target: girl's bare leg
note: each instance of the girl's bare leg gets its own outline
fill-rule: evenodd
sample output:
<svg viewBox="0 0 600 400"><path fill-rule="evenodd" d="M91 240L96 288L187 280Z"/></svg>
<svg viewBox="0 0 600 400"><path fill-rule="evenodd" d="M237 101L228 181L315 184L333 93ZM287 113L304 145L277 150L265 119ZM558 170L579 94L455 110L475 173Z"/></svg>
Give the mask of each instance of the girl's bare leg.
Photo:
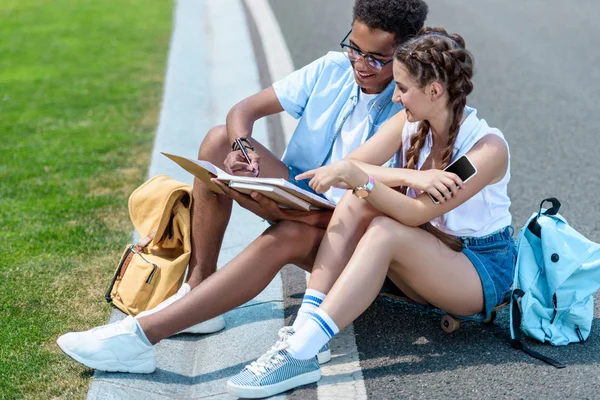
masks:
<svg viewBox="0 0 600 400"><path fill-rule="evenodd" d="M250 300L260 293L286 264L295 264L309 270L315 258L319 243L325 230L299 222L283 221L269 228L246 249L226 265L201 283L180 300L162 310L148 316L139 318L138 322L151 343L155 343L184 329L222 314Z"/></svg>
<svg viewBox="0 0 600 400"><path fill-rule="evenodd" d="M425 301L454 315L471 315L483 311L484 301L482 285L476 269L463 253L451 250L430 234L419 228L406 226L388 217L381 216L374 219L363 236L350 261L320 306L335 322L341 330L358 317L373 301L377 295L389 270L389 275L395 282L400 281L419 297L415 300Z"/></svg>
<svg viewBox="0 0 600 400"><path fill-rule="evenodd" d="M367 202L352 195L351 191L347 191L337 206L319 248L307 288L327 294L338 278L350 259L360 239L373 219L382 214L374 208Z"/></svg>

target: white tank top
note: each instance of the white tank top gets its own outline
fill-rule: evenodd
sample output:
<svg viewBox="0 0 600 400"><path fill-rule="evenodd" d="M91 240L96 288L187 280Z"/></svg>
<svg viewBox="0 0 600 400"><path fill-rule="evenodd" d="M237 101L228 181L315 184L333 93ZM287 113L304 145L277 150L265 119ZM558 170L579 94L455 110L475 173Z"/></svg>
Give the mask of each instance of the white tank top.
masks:
<svg viewBox="0 0 600 400"><path fill-rule="evenodd" d="M507 191L508 183L510 179L510 153L506 175L498 182L486 187L458 207L429 222L437 228L449 234L460 237L481 237L490 234L511 224L512 220L509 208L511 203ZM460 126L458 135L455 143L451 162L465 154L482 138L489 134L494 134L502 138L508 149L508 144L503 135L498 129L489 127L485 120L480 120L477 116L477 109L465 107L466 118ZM401 165L406 166L406 154L410 146L410 139L418 130L419 122L407 122L404 126L402 134L402 156ZM431 129L427 136L425 144L420 153L417 169L421 169L428 156L430 155L433 142ZM408 196L414 198L422 192L409 188L407 192Z"/></svg>

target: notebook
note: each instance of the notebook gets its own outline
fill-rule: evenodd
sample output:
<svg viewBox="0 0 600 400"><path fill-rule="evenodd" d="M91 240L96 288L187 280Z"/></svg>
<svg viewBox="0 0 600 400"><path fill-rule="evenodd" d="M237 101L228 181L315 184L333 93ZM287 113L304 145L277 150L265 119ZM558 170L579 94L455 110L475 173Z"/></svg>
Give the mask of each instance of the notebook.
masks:
<svg viewBox="0 0 600 400"><path fill-rule="evenodd" d="M248 177L231 175L227 173L208 161L192 159L162 152L162 154L169 158L186 170L207 184L214 193L223 193L221 189L211 181L211 178L216 178L227 184L234 189L243 193L248 194L252 191L258 192L276 201L280 206L300 210L307 210L330 209L336 208L334 203L322 197L299 187L282 178L272 178Z"/></svg>

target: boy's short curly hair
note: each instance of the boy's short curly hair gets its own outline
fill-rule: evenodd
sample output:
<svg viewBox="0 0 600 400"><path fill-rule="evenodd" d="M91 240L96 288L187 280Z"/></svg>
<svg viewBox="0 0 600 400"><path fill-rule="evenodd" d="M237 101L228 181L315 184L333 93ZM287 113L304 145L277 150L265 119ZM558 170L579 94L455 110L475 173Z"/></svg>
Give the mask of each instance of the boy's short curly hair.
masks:
<svg viewBox="0 0 600 400"><path fill-rule="evenodd" d="M353 20L357 20L365 24L371 29L377 29L394 34L396 44L399 44L411 37L416 35L423 26L428 13L428 5L422 0L356 0L353 10Z"/></svg>

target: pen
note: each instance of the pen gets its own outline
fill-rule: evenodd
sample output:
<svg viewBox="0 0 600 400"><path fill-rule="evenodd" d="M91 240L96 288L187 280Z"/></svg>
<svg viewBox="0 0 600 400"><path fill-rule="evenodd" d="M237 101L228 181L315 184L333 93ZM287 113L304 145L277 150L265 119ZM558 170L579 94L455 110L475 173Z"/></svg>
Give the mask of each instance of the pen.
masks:
<svg viewBox="0 0 600 400"><path fill-rule="evenodd" d="M239 149L240 149L246 160L249 165L252 163L247 152L246 153L246 148L245 148L241 139L240 138L236 138L235 140L237 144ZM252 169L253 173L257 176L258 176L258 174L256 170L254 169Z"/></svg>

